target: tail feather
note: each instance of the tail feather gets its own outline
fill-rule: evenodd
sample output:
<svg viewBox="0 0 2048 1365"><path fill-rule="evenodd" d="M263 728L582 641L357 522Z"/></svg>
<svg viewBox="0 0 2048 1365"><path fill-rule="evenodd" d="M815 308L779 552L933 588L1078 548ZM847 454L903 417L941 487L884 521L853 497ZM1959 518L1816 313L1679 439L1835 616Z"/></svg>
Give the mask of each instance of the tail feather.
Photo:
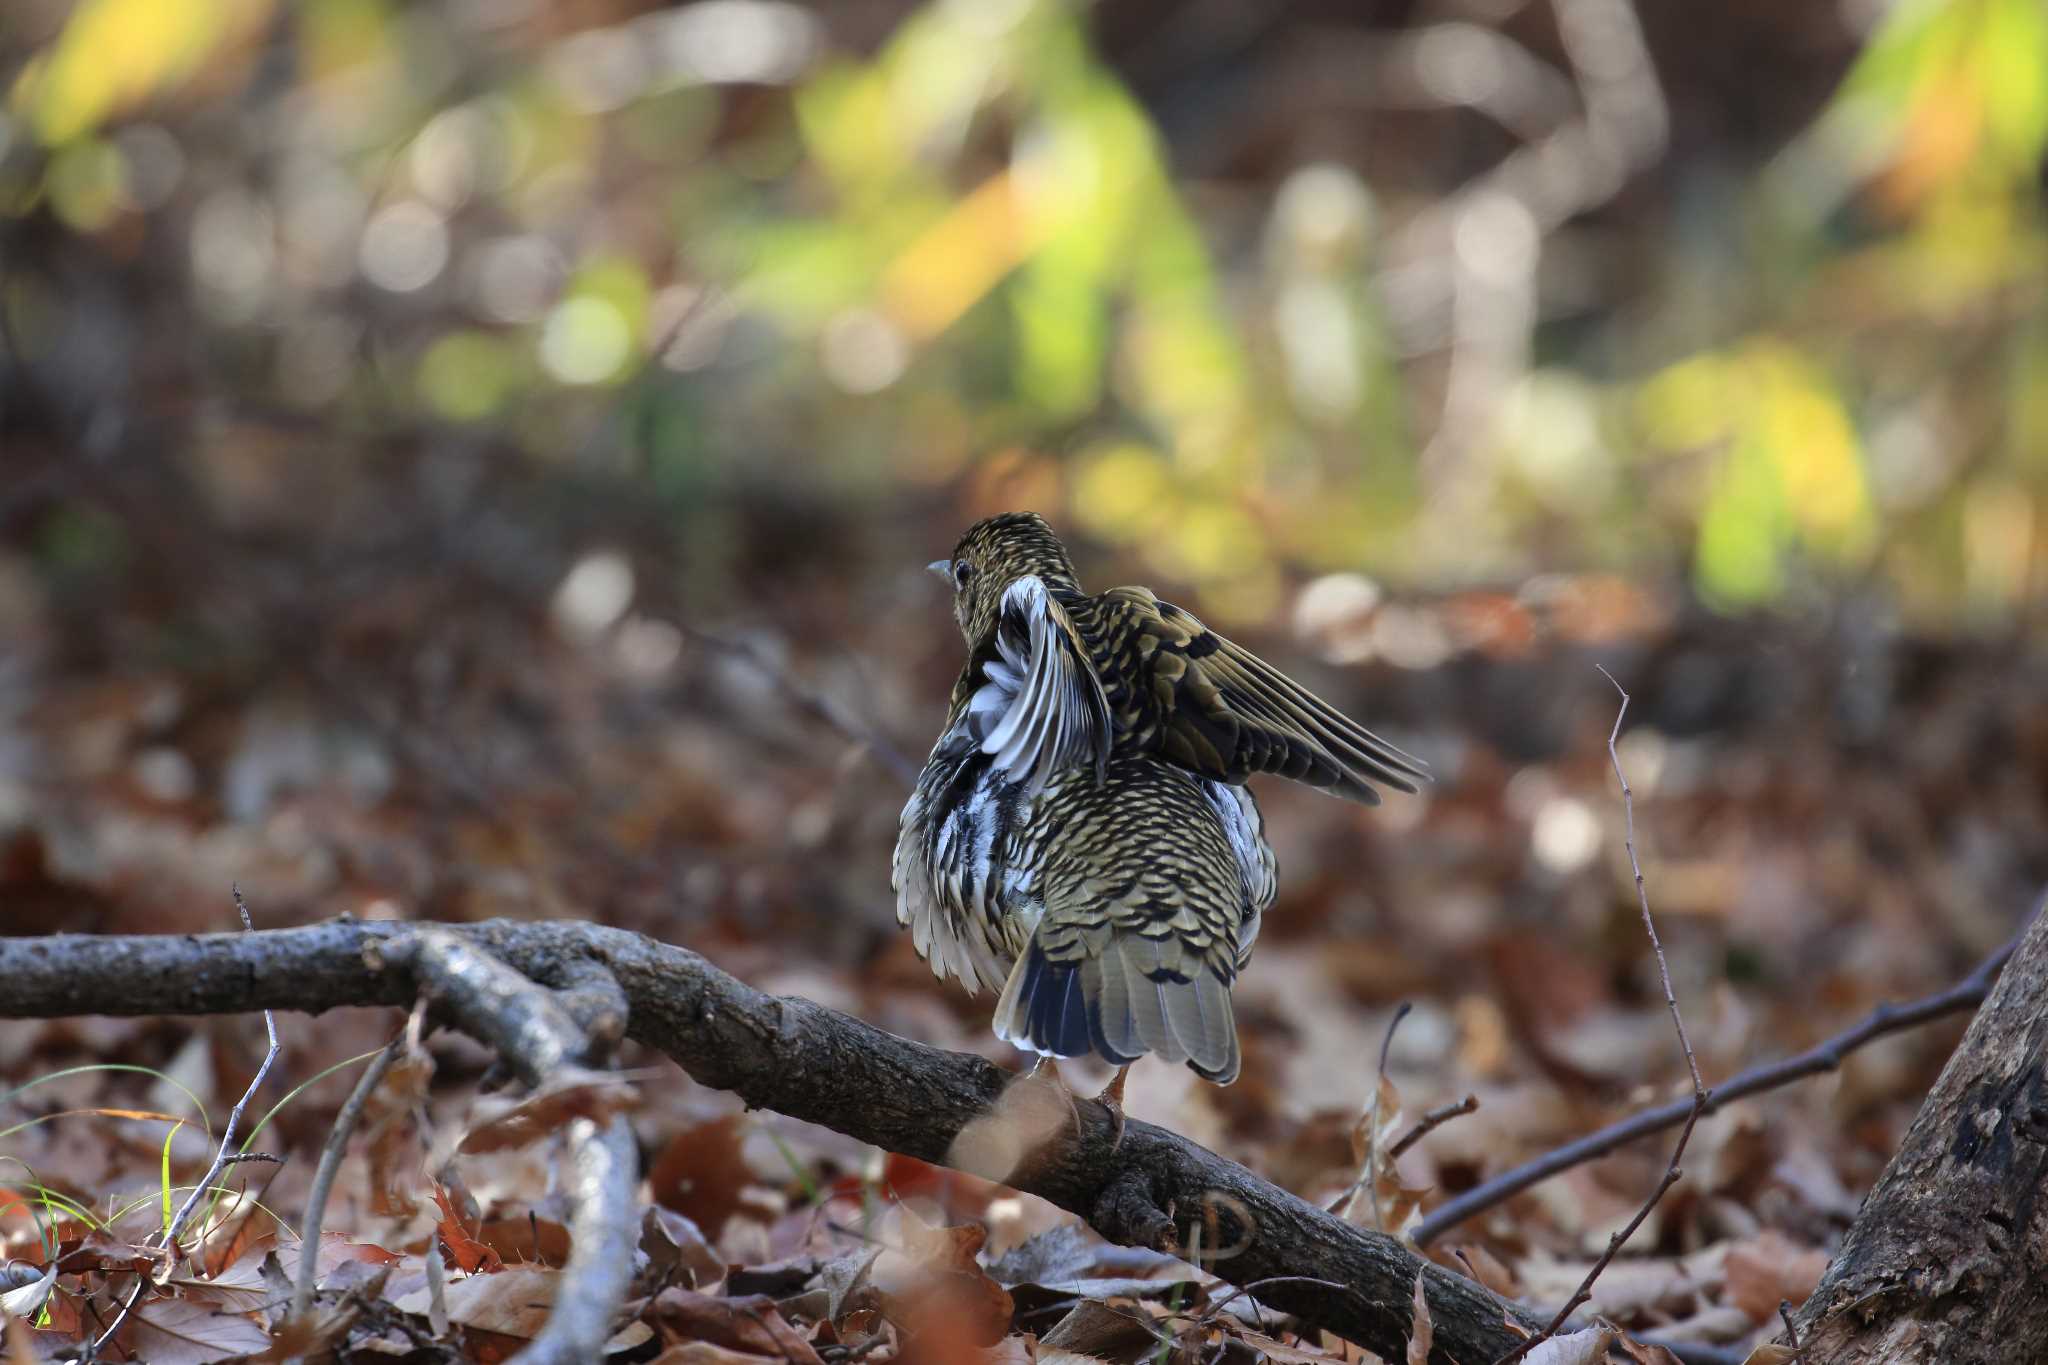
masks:
<svg viewBox="0 0 2048 1365"><path fill-rule="evenodd" d="M1077 962L1053 962L1035 940L1014 966L996 1011L995 1032L1012 1043L1051 1056L1068 1057L1094 1053L1119 1066L1150 1052L1171 1063L1186 1063L1207 1080L1229 1085L1240 1071L1240 1049L1229 998L1229 983L1203 964L1191 962L1192 976L1163 963L1159 944L1132 933L1112 936L1099 958Z"/></svg>
<svg viewBox="0 0 2048 1365"><path fill-rule="evenodd" d="M1207 971L1198 970L1195 980L1165 995L1168 1023L1191 1067L1212 1081L1225 1072L1234 1080L1239 1064L1238 1046L1227 988Z"/></svg>
<svg viewBox="0 0 2048 1365"><path fill-rule="evenodd" d="M994 1014L995 1035L1018 1046L1050 1056L1069 1057L1084 1055L1095 1049L1091 996L1084 988L1083 963L1051 961L1035 939L1013 967Z"/></svg>

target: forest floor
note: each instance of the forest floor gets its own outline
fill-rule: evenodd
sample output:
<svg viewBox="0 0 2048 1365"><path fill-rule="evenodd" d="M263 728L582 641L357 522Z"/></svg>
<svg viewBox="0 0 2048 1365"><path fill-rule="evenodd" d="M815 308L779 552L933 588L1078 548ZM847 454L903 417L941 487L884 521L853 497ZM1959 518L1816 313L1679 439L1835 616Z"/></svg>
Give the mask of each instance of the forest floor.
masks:
<svg viewBox="0 0 2048 1365"><path fill-rule="evenodd" d="M689 946L761 990L803 995L915 1039L1019 1063L987 1030L990 1004L936 983L895 925L888 866L904 779L937 729L960 644L924 563L951 544L952 517L932 513L924 545L828 538L853 568L753 573L709 610L659 538L599 535L486 506L337 548L206 530L133 488L98 502L128 550L109 567L72 571L22 535L1 558L0 735L0 924L8 934L231 930L237 884L261 928L326 918L588 917ZM1319 1202L1353 1186L1376 1094L1381 1146L1425 1111L1472 1095L1478 1106L1415 1143L1347 1216L1398 1234L1453 1193L1689 1085L1639 915L1608 739L1620 700L1602 665L1633 695L1616 754L1632 785L1637 852L1706 1082L1839 1033L1879 1003L1940 989L2013 934L2048 872L2048 652L1989 640L1914 641L1857 605L1802 620L1718 621L1653 588L1587 575L1525 587L1380 601L1339 580L1248 642L1435 767L1432 787L1369 811L1275 782L1259 785L1283 888L1236 996L1245 1071L1227 1090L1157 1063L1134 1070L1126 1105ZM618 1360L946 1360L969 1339L1000 1360L1059 1359L1040 1339L1091 1303L1128 1325L1068 1360L1365 1360L1334 1339L1300 1339L1165 1256L1108 1247L1051 1206L740 1104L629 1048L649 1201L633 1315L614 1342ZM6 1358L23 1362L94 1331L166 1207L163 1183L196 1180L265 1049L259 1017L182 1020L84 1018L0 1025L0 1291L35 1284L54 1249L61 1269ZM439 1032L380 1086L325 1217L324 1280L372 1296L339 1347L341 1360L499 1360L538 1329L567 1246L550 1143L450 1158L500 1082L479 1044ZM1595 1288L1591 1308L1632 1330L1744 1351L1807 1294L1966 1021L1960 1016L1859 1050L1839 1072L1731 1105L1701 1122L1680 1180ZM391 1010L279 1017L283 1054L249 1111L277 1164L230 1167L234 1188L124 1329L118 1349L155 1362L225 1359L269 1349L316 1154L362 1063L403 1024ZM1540 1309L1560 1304L1664 1170L1668 1134L1559 1175L1444 1235L1428 1254ZM966 1337L914 1330L934 1276L985 1288L954 1304ZM1069 1062L1067 1082L1091 1093L1103 1072ZM428 1289L432 1251L448 1264L444 1302Z"/></svg>

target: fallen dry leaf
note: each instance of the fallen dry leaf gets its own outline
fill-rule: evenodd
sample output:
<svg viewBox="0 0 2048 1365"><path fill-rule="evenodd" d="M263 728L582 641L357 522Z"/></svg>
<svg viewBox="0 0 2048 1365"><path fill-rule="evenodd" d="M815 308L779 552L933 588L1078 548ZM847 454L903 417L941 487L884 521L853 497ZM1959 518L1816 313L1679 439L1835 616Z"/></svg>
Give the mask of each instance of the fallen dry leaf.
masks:
<svg viewBox="0 0 2048 1365"><path fill-rule="evenodd" d="M1257 1355L1257 1365L1341 1365L1353 1358L1299 1345L1288 1345L1249 1328L1237 1327L1232 1329L1231 1340L1247 1347Z"/></svg>
<svg viewBox="0 0 2048 1365"><path fill-rule="evenodd" d="M1756 1347L1744 1359L1742 1365L1793 1365L1797 1358L1798 1353L1788 1346L1772 1343L1766 1343Z"/></svg>
<svg viewBox="0 0 2048 1365"><path fill-rule="evenodd" d="M716 1243L730 1218L743 1207L746 1188L761 1183L742 1152L747 1116L737 1113L689 1127L670 1140L653 1163L648 1178L654 1201L691 1219L711 1242Z"/></svg>
<svg viewBox="0 0 2048 1365"><path fill-rule="evenodd" d="M648 1257L661 1283L680 1274L686 1288L702 1290L722 1279L726 1272L725 1262L710 1245L694 1221L682 1214L655 1203L643 1209L640 1242L640 1250Z"/></svg>
<svg viewBox="0 0 2048 1365"><path fill-rule="evenodd" d="M946 1159L946 1164L993 1182L1005 1182L1026 1159L1058 1140L1072 1140L1077 1130L1077 1101L1051 1066L1023 1074L1008 1083L990 1111L968 1122L956 1133Z"/></svg>
<svg viewBox="0 0 2048 1365"><path fill-rule="evenodd" d="M1424 1273L1418 1270L1413 1289L1410 1331L1406 1348L1407 1365L1427 1365L1433 1342L1433 1324L1426 1300Z"/></svg>
<svg viewBox="0 0 2048 1365"><path fill-rule="evenodd" d="M1352 1126L1350 1137L1356 1174L1348 1190L1330 1206L1338 1215L1376 1230L1397 1235L1417 1214L1422 1200L1431 1192L1427 1187L1409 1187L1401 1179L1390 1149L1401 1125L1402 1103L1399 1091L1390 1078L1382 1075L1373 1101L1366 1106Z"/></svg>
<svg viewBox="0 0 2048 1365"><path fill-rule="evenodd" d="M223 1312L209 1304L187 1299L163 1299L139 1305L131 1314L120 1336L135 1357L159 1365L206 1365L264 1351L270 1346L270 1334L248 1316L235 1312Z"/></svg>
<svg viewBox="0 0 2048 1365"><path fill-rule="evenodd" d="M435 1065L430 1053L412 1050L393 1064L368 1101L362 1124L369 1139L366 1151L370 1177L370 1210L377 1215L402 1218L411 1215L420 1164L414 1116L423 1109Z"/></svg>
<svg viewBox="0 0 2048 1365"><path fill-rule="evenodd" d="M823 1365L815 1349L783 1318L773 1299L763 1294L724 1297L671 1287L657 1296L652 1306L656 1327L670 1343L704 1342L788 1361L795 1365Z"/></svg>
<svg viewBox="0 0 2048 1365"><path fill-rule="evenodd" d="M975 1257L986 1240L986 1229L977 1224L942 1226L927 1223L908 1205L897 1205L895 1237L882 1239L897 1244L877 1258L866 1279L876 1291L885 1316L904 1334L906 1351L915 1349L919 1357L941 1361L957 1359L1004 1339L1015 1309L1011 1295L982 1269Z"/></svg>
<svg viewBox="0 0 2048 1365"><path fill-rule="evenodd" d="M58 1267L53 1263L44 1268L43 1273L28 1283L0 1294L0 1312L21 1318L31 1317L38 1312L56 1284Z"/></svg>
<svg viewBox="0 0 2048 1365"><path fill-rule="evenodd" d="M1087 1300L1078 1304L1041 1338L1040 1360L1065 1359L1130 1359L1132 1352L1156 1351L1159 1341L1158 1330L1142 1315L1093 1300ZM1047 1347L1062 1354L1056 1356L1048 1352Z"/></svg>
<svg viewBox="0 0 2048 1365"><path fill-rule="evenodd" d="M557 1222L529 1214L525 1216L485 1219L475 1230L475 1239L495 1252L504 1264L535 1263L559 1268L566 1262L571 1246L568 1228Z"/></svg>
<svg viewBox="0 0 2048 1365"><path fill-rule="evenodd" d="M7 1350L7 1365L36 1365L40 1358L36 1348L32 1332L23 1319L0 1311L0 1332L4 1332L5 1343Z"/></svg>
<svg viewBox="0 0 2048 1365"><path fill-rule="evenodd" d="M1105 1277L1127 1277L1143 1279L1157 1273L1172 1271L1183 1264L1177 1258L1146 1248L1125 1247L1108 1242L1083 1223L1069 1219L1011 1248L988 1266L989 1273L1000 1282L1012 1286L1028 1283L1052 1286Z"/></svg>
<svg viewBox="0 0 2048 1365"><path fill-rule="evenodd" d="M1616 1336L1612 1329L1598 1326L1547 1340L1522 1358L1529 1365L1599 1365Z"/></svg>
<svg viewBox="0 0 2048 1365"><path fill-rule="evenodd" d="M673 1344L652 1360L649 1365L777 1365L783 1358L733 1350L711 1343L699 1341Z"/></svg>
<svg viewBox="0 0 2048 1365"><path fill-rule="evenodd" d="M1789 1301L1796 1309L1815 1289L1829 1261L1825 1251L1799 1246L1776 1230L1768 1230L1729 1249L1724 1263L1725 1297L1759 1325L1777 1318L1781 1301Z"/></svg>
<svg viewBox="0 0 2048 1365"><path fill-rule="evenodd" d="M510 1336L530 1339L539 1332L550 1314L561 1272L538 1266L518 1266L483 1275L473 1275L447 1283L444 1293L448 1322ZM422 1288L400 1298L394 1305L400 1311L426 1316L430 1309L431 1288Z"/></svg>
<svg viewBox="0 0 2048 1365"><path fill-rule="evenodd" d="M465 1274L491 1273L503 1269L503 1263L497 1252L471 1234L458 1210L450 1190L442 1183L436 1182L433 1193L434 1199L442 1214L436 1225L436 1232L452 1264Z"/></svg>
<svg viewBox="0 0 2048 1365"><path fill-rule="evenodd" d="M511 1099L482 1099L476 1106L477 1116L461 1139L456 1149L466 1156L526 1146L564 1128L574 1120L585 1118L600 1122L639 1106L639 1090L617 1074L570 1067L558 1076L550 1077L541 1090Z"/></svg>
<svg viewBox="0 0 2048 1365"><path fill-rule="evenodd" d="M1614 1349L1618 1349L1639 1365L1683 1365L1679 1358L1666 1347L1642 1344L1623 1334L1614 1344Z"/></svg>

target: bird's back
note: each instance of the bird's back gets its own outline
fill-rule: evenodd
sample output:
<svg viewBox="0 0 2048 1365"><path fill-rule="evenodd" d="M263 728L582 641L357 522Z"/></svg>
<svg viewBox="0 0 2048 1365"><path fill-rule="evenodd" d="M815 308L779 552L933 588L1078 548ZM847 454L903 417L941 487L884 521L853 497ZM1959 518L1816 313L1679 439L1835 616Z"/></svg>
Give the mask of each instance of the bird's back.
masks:
<svg viewBox="0 0 2048 1365"><path fill-rule="evenodd" d="M942 738L904 812L895 861L898 915L935 971L969 987L1003 982L994 1023L999 1037L1053 1057L1095 1053L1120 1065L1150 1051L1226 1084L1238 1071L1239 1052L1228 993L1277 891L1277 873L1255 800L1248 788L1203 778L1148 755L1117 755L1101 770L1077 766L1058 772L1039 790L1005 776L964 732Z"/></svg>
<svg viewBox="0 0 2048 1365"><path fill-rule="evenodd" d="M1122 1064L1147 1053L1190 1065L1204 1077L1227 1084L1238 1072L1240 1052L1228 994L1276 889L1271 854L1263 839L1256 804L1244 788L1204 780L1166 762L1142 755L1117 758L1101 773L1073 768L1051 781L1010 836L1009 865L1031 871L1015 911L1031 928L996 1010L995 1032L1020 1046L1059 1057L1091 1053Z"/></svg>

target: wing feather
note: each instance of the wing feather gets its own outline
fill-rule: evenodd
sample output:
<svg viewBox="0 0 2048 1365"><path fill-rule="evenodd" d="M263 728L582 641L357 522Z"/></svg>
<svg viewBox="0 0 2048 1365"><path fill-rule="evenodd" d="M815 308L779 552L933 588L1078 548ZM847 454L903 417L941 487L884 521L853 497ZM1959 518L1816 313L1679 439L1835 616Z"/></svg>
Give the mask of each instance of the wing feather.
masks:
<svg viewBox="0 0 2048 1365"><path fill-rule="evenodd" d="M1192 614L1157 599L1149 590L1133 587L1108 590L1093 600L1090 637L1127 650L1144 676L1121 698L1120 727L1174 762L1204 776L1235 783L1258 771L1300 780L1368 805L1380 800L1375 784L1413 793L1429 773L1425 764L1369 731L1248 650L1213 632Z"/></svg>
<svg viewBox="0 0 2048 1365"><path fill-rule="evenodd" d="M1111 731L1107 700L1070 617L1038 577L1027 575L1016 580L1005 592L995 640L1000 657L983 666L986 681L970 702L970 714L992 718L980 743L981 751L991 756L994 767L1035 794L1053 774L1072 762L1092 765L1099 774L1107 760Z"/></svg>

